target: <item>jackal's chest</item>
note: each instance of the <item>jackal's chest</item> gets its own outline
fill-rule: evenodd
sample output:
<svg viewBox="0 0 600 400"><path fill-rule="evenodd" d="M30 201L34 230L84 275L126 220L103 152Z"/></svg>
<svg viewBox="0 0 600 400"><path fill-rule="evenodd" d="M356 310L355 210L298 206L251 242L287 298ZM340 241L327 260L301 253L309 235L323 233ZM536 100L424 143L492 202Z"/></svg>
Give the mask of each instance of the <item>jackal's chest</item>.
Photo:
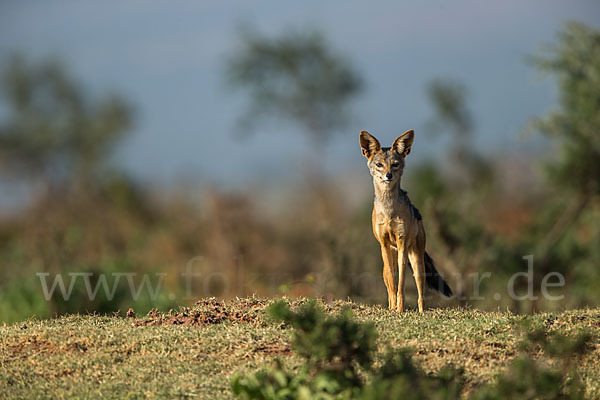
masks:
<svg viewBox="0 0 600 400"><path fill-rule="evenodd" d="M373 211L373 226L374 232L379 241L390 241L395 242L397 238L403 238L408 235L409 219L408 207L396 197L390 196L375 200Z"/></svg>
<svg viewBox="0 0 600 400"><path fill-rule="evenodd" d="M403 238L406 234L406 225L404 219L399 216L380 214L375 214L375 217L373 221L373 226L375 233L378 238L382 238L386 237L393 241L397 238Z"/></svg>

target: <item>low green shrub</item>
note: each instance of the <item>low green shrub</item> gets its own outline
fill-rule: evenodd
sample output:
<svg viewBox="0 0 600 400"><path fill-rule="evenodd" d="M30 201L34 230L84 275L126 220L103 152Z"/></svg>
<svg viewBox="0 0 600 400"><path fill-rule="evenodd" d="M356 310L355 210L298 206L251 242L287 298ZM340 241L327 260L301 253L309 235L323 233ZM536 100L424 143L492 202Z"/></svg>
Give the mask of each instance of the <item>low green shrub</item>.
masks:
<svg viewBox="0 0 600 400"><path fill-rule="evenodd" d="M409 350L402 349L386 353L380 366L374 363L377 334L372 324L354 321L350 310L346 309L338 315L332 316L324 313L313 300L293 312L284 301L278 301L269 308L269 314L273 319L293 328L293 348L304 361L302 365L294 369L288 369L279 358L271 368L247 375L236 374L232 379L232 389L236 395L249 399L275 400L290 399L362 399L366 400L385 399L432 399L447 400L458 399L462 396L474 400L505 399L509 400L542 399L552 400L565 399L584 399L583 389L572 361L587 350L589 335L581 333L574 338L549 333L543 329L530 330L525 336L521 346L522 352L493 383L480 387L467 394L462 370L453 366L447 366L436 373L426 373L413 360Z"/></svg>

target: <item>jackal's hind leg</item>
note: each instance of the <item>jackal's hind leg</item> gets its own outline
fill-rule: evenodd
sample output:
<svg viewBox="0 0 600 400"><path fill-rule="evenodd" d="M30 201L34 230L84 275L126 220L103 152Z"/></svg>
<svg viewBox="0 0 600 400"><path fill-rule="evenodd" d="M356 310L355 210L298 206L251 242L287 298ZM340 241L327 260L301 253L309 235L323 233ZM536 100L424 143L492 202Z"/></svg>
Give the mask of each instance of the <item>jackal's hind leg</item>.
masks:
<svg viewBox="0 0 600 400"><path fill-rule="evenodd" d="M418 308L421 313L424 311L424 300L423 300L425 288L425 274L424 253L419 251L413 251L415 250L409 252L409 256L417 289L418 295Z"/></svg>

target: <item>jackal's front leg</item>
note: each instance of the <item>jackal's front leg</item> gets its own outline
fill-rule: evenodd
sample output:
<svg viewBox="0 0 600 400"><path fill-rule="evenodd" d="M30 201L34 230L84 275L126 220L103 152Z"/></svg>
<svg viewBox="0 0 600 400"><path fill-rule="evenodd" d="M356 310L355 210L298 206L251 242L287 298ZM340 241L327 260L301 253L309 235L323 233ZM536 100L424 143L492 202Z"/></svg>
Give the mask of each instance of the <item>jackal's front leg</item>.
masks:
<svg viewBox="0 0 600 400"><path fill-rule="evenodd" d="M395 264L394 260L395 258L392 253L392 249L389 243L381 243L381 250L383 262L383 274L384 282L386 286L388 295L388 305L389 309L394 309L396 306L396 288L394 276Z"/></svg>
<svg viewBox="0 0 600 400"><path fill-rule="evenodd" d="M399 277L398 278L397 301L396 308L398 312L402 312L404 305L404 281L406 266L408 263L408 252L406 246L406 241L402 240L397 240L398 245L397 247L398 251L397 256Z"/></svg>

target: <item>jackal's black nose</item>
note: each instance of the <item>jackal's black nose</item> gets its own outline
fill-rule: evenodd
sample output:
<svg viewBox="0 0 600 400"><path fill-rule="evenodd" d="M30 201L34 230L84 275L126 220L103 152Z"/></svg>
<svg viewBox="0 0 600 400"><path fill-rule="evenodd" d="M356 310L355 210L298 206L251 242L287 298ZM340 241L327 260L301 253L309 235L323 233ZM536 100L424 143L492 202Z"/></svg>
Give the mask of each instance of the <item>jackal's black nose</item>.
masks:
<svg viewBox="0 0 600 400"><path fill-rule="evenodd" d="M387 172L389 173L386 173L386 178L389 180L391 180L393 176L393 174L391 172Z"/></svg>

